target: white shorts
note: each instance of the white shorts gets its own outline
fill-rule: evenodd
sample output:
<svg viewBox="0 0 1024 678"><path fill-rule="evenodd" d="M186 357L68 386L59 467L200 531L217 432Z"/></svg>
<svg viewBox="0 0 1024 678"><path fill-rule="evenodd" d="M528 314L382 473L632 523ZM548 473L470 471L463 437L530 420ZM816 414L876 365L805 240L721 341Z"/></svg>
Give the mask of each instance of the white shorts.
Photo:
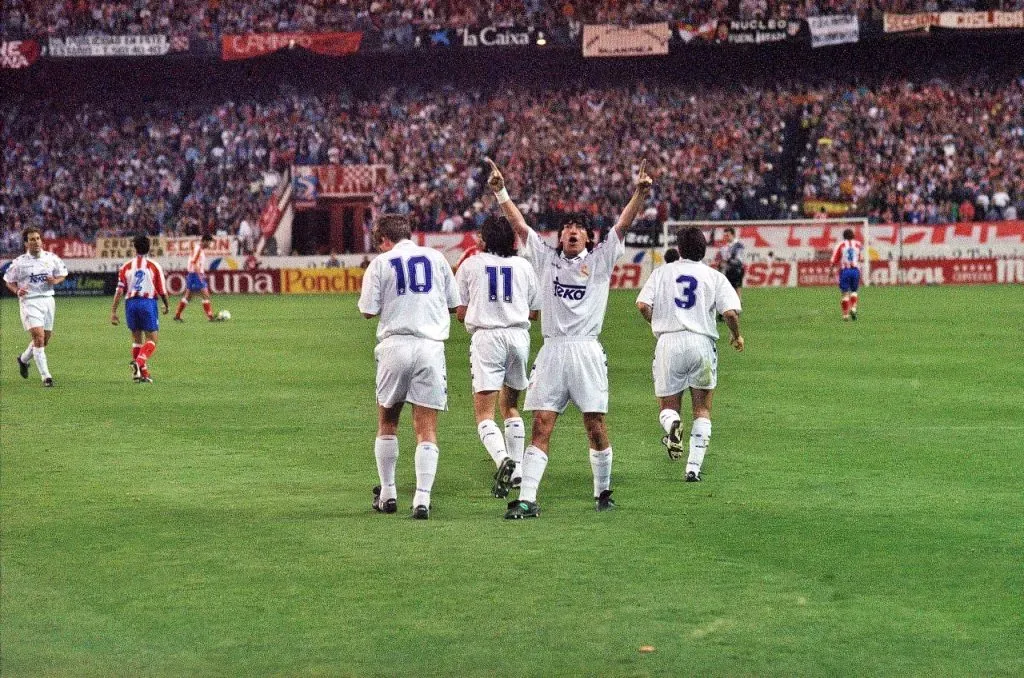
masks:
<svg viewBox="0 0 1024 678"><path fill-rule="evenodd" d="M679 394L689 388L708 390L715 389L717 382L717 350L714 342L709 336L688 332L672 332L658 338L653 365L653 378L656 397L666 397Z"/></svg>
<svg viewBox="0 0 1024 678"><path fill-rule="evenodd" d="M375 347L374 355L377 363L376 394L378 404L384 407L391 407L400 402L406 402L437 410L447 410L446 362L443 342L416 337L390 336Z"/></svg>
<svg viewBox="0 0 1024 678"><path fill-rule="evenodd" d="M503 328L499 329L478 330L471 336L470 351L470 362L473 392L497 391L507 384L510 388L521 391L527 387L527 366L529 354L530 338L529 332L522 328Z"/></svg>
<svg viewBox="0 0 1024 678"><path fill-rule="evenodd" d="M601 344L594 338L559 337L546 339L535 360L526 395L524 409L531 411L541 410L563 412L570 400L584 413L608 413L608 388L607 359Z"/></svg>
<svg viewBox="0 0 1024 678"><path fill-rule="evenodd" d="M32 328L41 327L46 331L52 331L54 326L55 308L55 302L53 296L41 296L43 297L24 298L20 300L20 312L23 328L27 331Z"/></svg>

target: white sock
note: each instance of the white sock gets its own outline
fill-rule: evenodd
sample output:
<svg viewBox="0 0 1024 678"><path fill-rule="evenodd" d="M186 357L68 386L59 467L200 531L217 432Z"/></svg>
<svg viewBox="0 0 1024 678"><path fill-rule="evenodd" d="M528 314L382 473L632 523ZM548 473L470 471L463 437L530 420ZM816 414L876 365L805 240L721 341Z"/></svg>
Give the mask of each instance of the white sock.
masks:
<svg viewBox="0 0 1024 678"><path fill-rule="evenodd" d="M662 427L666 434L670 433L673 423L680 420L679 412L669 409L662 409L659 415L659 420Z"/></svg>
<svg viewBox="0 0 1024 678"><path fill-rule="evenodd" d="M525 450L522 468L522 480L520 489L519 500L535 502L538 488L548 461L548 455L537 447L531 445Z"/></svg>
<svg viewBox="0 0 1024 678"><path fill-rule="evenodd" d="M30 363L33 357L34 349L34 344L30 342L28 346L25 351L20 355L20 361L24 364Z"/></svg>
<svg viewBox="0 0 1024 678"><path fill-rule="evenodd" d="M505 441L503 436L496 423L491 418L478 423L478 435L485 448L497 467L500 467L504 460L508 455L505 448Z"/></svg>
<svg viewBox="0 0 1024 678"><path fill-rule="evenodd" d="M385 435L375 439L375 455L381 487L381 500L397 499L395 477L397 462L399 455L399 445L397 436L391 435Z"/></svg>
<svg viewBox="0 0 1024 678"><path fill-rule="evenodd" d="M610 489L612 461L613 457L612 448L608 447L606 450L599 451L590 448L589 455L593 474L594 486L594 498L600 497L601 492Z"/></svg>
<svg viewBox="0 0 1024 678"><path fill-rule="evenodd" d="M430 495L434 481L438 462L439 450L436 444L428 442L422 442L417 446L415 454L415 465L417 484L413 502L414 507L422 505L430 508Z"/></svg>
<svg viewBox="0 0 1024 678"><path fill-rule="evenodd" d="M44 347L33 347L33 354L42 379L52 378L48 370L48 365Z"/></svg>
<svg viewBox="0 0 1024 678"><path fill-rule="evenodd" d="M687 472L693 471L699 475L702 463L705 456L710 439L712 426L710 419L701 417L694 420L692 426L690 439L689 452L686 469Z"/></svg>
<svg viewBox="0 0 1024 678"><path fill-rule="evenodd" d="M516 463L516 468L513 474L513 478L522 478L522 469L525 447L525 427L522 418L517 417L504 420L506 451Z"/></svg>

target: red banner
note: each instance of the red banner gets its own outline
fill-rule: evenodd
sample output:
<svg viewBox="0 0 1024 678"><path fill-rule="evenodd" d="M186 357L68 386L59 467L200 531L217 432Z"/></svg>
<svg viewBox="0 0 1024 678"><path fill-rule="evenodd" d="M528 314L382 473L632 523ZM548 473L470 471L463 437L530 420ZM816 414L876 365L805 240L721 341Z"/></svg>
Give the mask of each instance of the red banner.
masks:
<svg viewBox="0 0 1024 678"><path fill-rule="evenodd" d="M40 44L33 40L24 40L20 41L10 41L0 43L0 68L11 69L27 68L36 62L41 52Z"/></svg>
<svg viewBox="0 0 1024 678"><path fill-rule="evenodd" d="M97 249L95 245L83 242L73 238L61 238L59 239L45 239L43 247L44 249L53 253L63 259L70 258L93 258L97 256Z"/></svg>
<svg viewBox="0 0 1024 678"><path fill-rule="evenodd" d="M264 55L284 49L303 48L325 56L343 56L357 53L361 42L362 32L299 33L279 33L228 35L222 37L222 60L247 59Z"/></svg>
<svg viewBox="0 0 1024 678"><path fill-rule="evenodd" d="M282 215L282 211L278 206L278 199L275 195L270 198L259 219L258 226L264 238L269 238L274 235L278 227Z"/></svg>

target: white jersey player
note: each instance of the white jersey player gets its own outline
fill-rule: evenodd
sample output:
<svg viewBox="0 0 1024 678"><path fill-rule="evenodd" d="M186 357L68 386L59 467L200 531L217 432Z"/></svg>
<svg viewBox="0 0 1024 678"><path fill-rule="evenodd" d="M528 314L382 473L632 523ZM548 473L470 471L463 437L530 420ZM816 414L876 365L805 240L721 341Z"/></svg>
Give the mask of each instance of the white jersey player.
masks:
<svg viewBox="0 0 1024 678"><path fill-rule="evenodd" d="M744 341L739 328L740 300L734 288L724 274L702 263L706 249L706 237L696 227L687 227L678 234L680 260L654 269L635 302L643 317L650 322L657 341L653 370L655 395L660 401L660 422L666 433L665 441L670 458L679 459L683 450L680 415L682 393L689 388L691 393L693 416L685 478L687 482L700 481L701 468L711 434L711 409L713 393L717 383L717 352L715 343L719 337L715 321L716 313L721 314L731 332L730 343L739 351L743 351Z"/></svg>
<svg viewBox="0 0 1024 678"><path fill-rule="evenodd" d="M475 412L480 439L497 467L492 488L493 495L502 499L521 482L521 467L525 444L525 429L518 408L519 393L527 388L527 368L530 344L529 326L539 307L537 278L530 263L515 254L515 234L506 217L487 217L480 229L481 252L465 259L456 274L461 300L456 316L471 334L470 357ZM500 404L504 425L503 434L494 420L495 403Z"/></svg>
<svg viewBox="0 0 1024 678"><path fill-rule="evenodd" d="M23 231L23 241L26 247L26 253L16 258L10 265L4 275L4 280L8 289L18 297L20 314L24 330L30 333L31 341L23 353L17 357L19 372L24 379L28 377L30 363L34 358L44 386L53 387L53 381L45 351L53 332L55 313L54 288L67 277L68 271L61 259L55 254L42 250L42 237L38 228L30 227Z"/></svg>
<svg viewBox="0 0 1024 678"><path fill-rule="evenodd" d="M581 410L589 441L597 511L606 511L616 507L611 498L612 449L604 419L608 409L608 382L606 356L598 339L603 323L614 264L624 252L623 239L626 229L633 223L653 185L641 162L635 192L604 242L596 245L585 215L572 215L561 225L558 248L548 247L529 226L509 196L499 169L488 159L491 170L489 185L520 239L527 243L523 255L534 266L540 285L543 345L536 358L526 396L525 408L534 412L531 444L525 451L519 500L511 503L505 515L507 519L533 518L540 515L536 500L537 490L548 460L550 438L557 418L570 401Z"/></svg>
<svg viewBox="0 0 1024 678"><path fill-rule="evenodd" d="M437 411L447 409L447 390L444 342L449 336L450 314L459 304L459 295L450 265L438 251L412 243L409 219L398 214L386 214L379 218L371 234L380 253L365 270L358 307L366 318L380 316L375 354L377 364L376 385L379 419L375 449L380 485L374 488L373 508L383 514L397 511L395 472L399 450L397 431L402 406L406 401L412 405L417 444L415 459L417 486L413 502L413 518L429 519L431 493L439 454L436 431Z"/></svg>

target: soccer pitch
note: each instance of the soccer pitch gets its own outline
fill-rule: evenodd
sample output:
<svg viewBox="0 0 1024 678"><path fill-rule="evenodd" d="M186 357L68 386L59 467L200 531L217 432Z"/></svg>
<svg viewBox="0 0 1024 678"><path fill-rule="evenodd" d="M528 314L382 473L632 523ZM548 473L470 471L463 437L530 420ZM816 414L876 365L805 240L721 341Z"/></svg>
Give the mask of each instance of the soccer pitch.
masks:
<svg viewBox="0 0 1024 678"><path fill-rule="evenodd" d="M19 378L14 357L27 344L13 299L0 302L0 502L2 506L0 644L2 676L278 676L1024 675L1024 359L1024 296L1020 287L867 288L861 296L861 320L842 324L834 289L746 289L742 322L748 350L738 355L722 340L713 434L701 484L683 484L683 463L670 461L662 448L650 372L654 339L633 306L635 292L612 292L602 340L609 358L616 512L595 513L587 446L578 412L568 411L556 428L537 521L503 521L504 501L489 496L493 466L477 437L469 390L468 335L455 321L447 350L450 410L441 416L439 466L430 521L410 521L414 445L408 411L402 417L398 515L382 516L369 509L375 471L374 321L360 318L354 296L214 298L215 307L232 310L230 323L207 323L195 304L180 325L163 316L159 349L151 362L154 385L130 383L128 330L108 325L110 299L59 299L55 338L47 352L57 388Z"/></svg>

